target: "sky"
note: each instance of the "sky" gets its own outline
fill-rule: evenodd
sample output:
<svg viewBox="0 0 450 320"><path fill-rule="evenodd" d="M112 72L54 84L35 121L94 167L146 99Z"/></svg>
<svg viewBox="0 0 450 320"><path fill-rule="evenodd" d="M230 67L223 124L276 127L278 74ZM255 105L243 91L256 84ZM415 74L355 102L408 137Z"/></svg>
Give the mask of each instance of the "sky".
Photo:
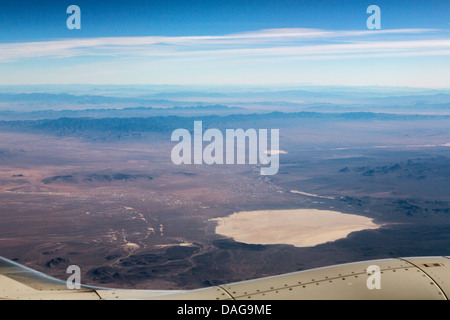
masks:
<svg viewBox="0 0 450 320"><path fill-rule="evenodd" d="M0 5L0 85L43 84L166 84L189 85L313 85L385 86L433 88L450 88L450 1L358 0L337 1L311 0L231 0L101 1L63 0L57 1L1 0ZM81 29L68 30L66 22L70 15L66 11L71 4L81 8ZM371 14L366 12L369 5L377 5L381 10L381 29L369 30L366 23Z"/></svg>

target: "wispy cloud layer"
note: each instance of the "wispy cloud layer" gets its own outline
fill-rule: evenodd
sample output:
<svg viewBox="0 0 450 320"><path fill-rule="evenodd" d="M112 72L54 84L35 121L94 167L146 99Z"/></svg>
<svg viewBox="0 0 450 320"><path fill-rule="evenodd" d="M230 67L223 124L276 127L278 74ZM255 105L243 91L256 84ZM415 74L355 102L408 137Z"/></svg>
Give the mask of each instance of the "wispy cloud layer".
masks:
<svg viewBox="0 0 450 320"><path fill-rule="evenodd" d="M264 30L219 36L201 36L167 37L154 36L144 37L118 37L56 40L40 42L6 43L0 44L0 62L8 62L36 58L58 58L56 59L83 57L153 57L163 59L238 59L265 57L286 57L304 59L337 59L341 58L370 56L415 55L448 55L450 48L450 39L447 33L439 30L429 29L413 29L345 31L334 31L315 29L269 29Z"/></svg>
<svg viewBox="0 0 450 320"><path fill-rule="evenodd" d="M87 83L110 84L263 84L307 83L334 85L367 85L433 87L448 87L450 44L450 33L446 30L422 29L368 30L331 30L290 28L286 29L270 29L215 36L194 36L172 37L153 36L143 37L115 37L64 39L38 42L0 43L0 84Z"/></svg>

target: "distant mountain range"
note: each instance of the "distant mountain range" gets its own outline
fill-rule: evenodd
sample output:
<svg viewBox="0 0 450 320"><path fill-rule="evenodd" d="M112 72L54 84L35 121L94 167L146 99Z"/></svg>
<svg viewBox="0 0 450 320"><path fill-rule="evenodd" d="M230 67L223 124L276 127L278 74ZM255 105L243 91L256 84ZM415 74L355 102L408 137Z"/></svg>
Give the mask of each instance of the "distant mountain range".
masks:
<svg viewBox="0 0 450 320"><path fill-rule="evenodd" d="M269 90L245 88L238 90L226 91L226 88L214 90L196 90L160 91L128 88L129 92L123 89L116 92L107 90L101 91L89 90L75 94L60 92L18 92L18 88L8 87L11 92L5 92L6 88L0 86L0 119L38 119L64 117L103 117L107 110L126 109L129 113L111 111L107 116L122 117L165 115L179 115L179 112L196 111L203 111L209 114L222 114L239 113L279 111L286 112L312 111L325 112L349 112L354 111L396 113L411 113L450 114L450 90L444 90L394 90L365 90L361 88L320 88L313 87L308 89L275 89ZM51 111L60 111L60 114L51 114ZM100 110L96 114L93 110Z"/></svg>
<svg viewBox="0 0 450 320"><path fill-rule="evenodd" d="M0 121L0 130L4 131L29 132L52 134L61 136L74 135L83 135L87 133L120 134L139 134L145 132L152 132L167 133L179 128L193 129L193 121L203 121L203 129L212 128L224 129L229 128L254 128L283 127L287 125L295 125L300 121L305 120L309 122L316 121L358 121L368 121L381 120L386 121L450 119L450 116L428 115L406 115L362 112L340 113L328 113L306 112L291 113L274 112L265 114L235 114L223 116L216 115L198 116L165 116L143 117L126 117L86 118L66 117L55 119Z"/></svg>
<svg viewBox="0 0 450 320"><path fill-rule="evenodd" d="M90 109L76 110L52 110L30 111L14 111L10 110L0 111L0 120L31 120L48 119L71 118L118 118L141 117L164 116L177 115L182 116L205 115L226 115L238 113L251 113L252 111L244 108L223 106L224 105L206 105L204 106L197 106L181 107L179 106L163 108L145 107L117 108Z"/></svg>

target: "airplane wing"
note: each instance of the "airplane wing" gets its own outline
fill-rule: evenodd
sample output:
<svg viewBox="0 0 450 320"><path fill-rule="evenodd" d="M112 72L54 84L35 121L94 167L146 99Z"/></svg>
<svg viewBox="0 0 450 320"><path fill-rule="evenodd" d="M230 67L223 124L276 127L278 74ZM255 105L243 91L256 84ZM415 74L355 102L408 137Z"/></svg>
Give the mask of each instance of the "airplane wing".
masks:
<svg viewBox="0 0 450 320"><path fill-rule="evenodd" d="M83 286L79 289L69 289L65 281L57 280L46 275L3 258L0 258L0 299L39 300L48 300L52 299L63 300L135 299L180 300L304 300L308 299L321 300L448 300L450 296L450 257L441 256L439 257L418 257L372 260L331 266L296 272L275 276L193 290L172 291L160 290L130 290Z"/></svg>

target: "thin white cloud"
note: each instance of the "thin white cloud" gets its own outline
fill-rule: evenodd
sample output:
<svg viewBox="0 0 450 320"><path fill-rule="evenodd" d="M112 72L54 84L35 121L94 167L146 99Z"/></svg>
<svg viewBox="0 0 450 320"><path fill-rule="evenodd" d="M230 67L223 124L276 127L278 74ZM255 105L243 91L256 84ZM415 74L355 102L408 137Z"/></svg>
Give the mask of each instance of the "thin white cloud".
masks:
<svg viewBox="0 0 450 320"><path fill-rule="evenodd" d="M38 58L67 58L96 56L111 57L157 57L165 59L176 58L222 58L242 56L248 57L275 56L287 56L298 55L304 57L321 55L338 58L343 54L354 54L392 53L392 52L409 54L413 53L428 55L432 53L445 52L450 46L450 39L433 39L437 36L442 36L439 30L429 29L412 29L344 31L334 31L315 29L294 29L270 29L219 36L200 36L166 37L155 36L143 37L114 37L44 41L40 42L6 43L0 44L0 62L18 61L23 59ZM420 36L420 40L398 40L398 36L414 38ZM396 37L388 42L389 37ZM428 35L432 39L425 39Z"/></svg>

